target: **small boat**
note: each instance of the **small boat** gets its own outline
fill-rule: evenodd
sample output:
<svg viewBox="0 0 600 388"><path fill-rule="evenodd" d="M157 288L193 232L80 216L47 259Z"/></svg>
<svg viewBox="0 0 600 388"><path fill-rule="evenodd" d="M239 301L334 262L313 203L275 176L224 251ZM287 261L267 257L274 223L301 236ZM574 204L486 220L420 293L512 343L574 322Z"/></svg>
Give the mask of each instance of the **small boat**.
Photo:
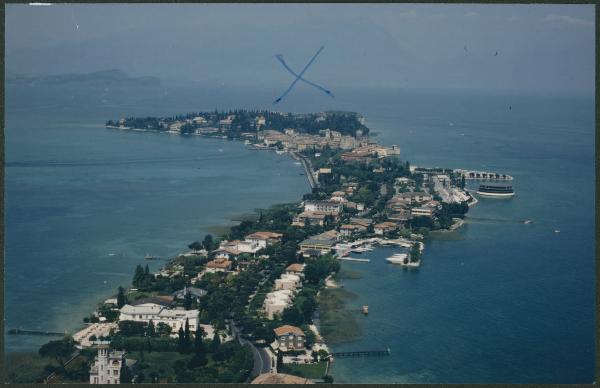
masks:
<svg viewBox="0 0 600 388"><path fill-rule="evenodd" d="M407 260L408 256L407 254L403 253L398 253L386 258L386 261L396 264L405 264L404 261Z"/></svg>
<svg viewBox="0 0 600 388"><path fill-rule="evenodd" d="M287 151L280 150L276 150L276 154L281 155L285 153Z"/></svg>
<svg viewBox="0 0 600 388"><path fill-rule="evenodd" d="M556 233L560 233L560 230L557 229L553 231Z"/></svg>
<svg viewBox="0 0 600 388"><path fill-rule="evenodd" d="M523 221L521 221L525 224L529 224L533 223L533 221L528 219Z"/></svg>
<svg viewBox="0 0 600 388"><path fill-rule="evenodd" d="M362 313L365 315L368 315L368 305L363 305L362 309Z"/></svg>
<svg viewBox="0 0 600 388"><path fill-rule="evenodd" d="M149 254L148 254L143 258L147 260L153 260L157 258Z"/></svg>

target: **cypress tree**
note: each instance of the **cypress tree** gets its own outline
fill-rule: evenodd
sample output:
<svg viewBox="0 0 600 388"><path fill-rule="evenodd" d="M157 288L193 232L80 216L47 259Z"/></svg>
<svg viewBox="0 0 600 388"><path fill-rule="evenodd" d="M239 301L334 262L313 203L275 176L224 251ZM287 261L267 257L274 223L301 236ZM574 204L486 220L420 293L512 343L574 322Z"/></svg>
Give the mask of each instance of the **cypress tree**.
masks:
<svg viewBox="0 0 600 388"><path fill-rule="evenodd" d="M152 320L150 320L148 325L146 333L148 337L153 337L157 334L156 333L155 327Z"/></svg>
<svg viewBox="0 0 600 388"><path fill-rule="evenodd" d="M211 343L211 352L215 353L214 352L218 351L219 348L221 343L219 334L215 331L213 339Z"/></svg>
<svg viewBox="0 0 600 388"><path fill-rule="evenodd" d="M135 270L133 279L132 283L134 287L140 287L144 278L144 270L142 266L141 265L137 265Z"/></svg>
<svg viewBox="0 0 600 388"><path fill-rule="evenodd" d="M119 308L123 307L126 303L126 298L124 292L124 290L122 286L121 285L118 289L117 302L118 309Z"/></svg>
<svg viewBox="0 0 600 388"><path fill-rule="evenodd" d="M180 327L178 333L178 349L180 353L184 353L186 349L185 350L186 346L185 335L184 331L182 327Z"/></svg>

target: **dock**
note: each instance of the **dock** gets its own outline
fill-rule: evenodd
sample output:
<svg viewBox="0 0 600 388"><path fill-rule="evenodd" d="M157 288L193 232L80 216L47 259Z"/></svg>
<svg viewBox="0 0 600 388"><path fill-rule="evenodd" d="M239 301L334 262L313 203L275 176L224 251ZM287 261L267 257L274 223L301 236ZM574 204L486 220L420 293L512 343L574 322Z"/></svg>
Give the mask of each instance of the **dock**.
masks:
<svg viewBox="0 0 600 388"><path fill-rule="evenodd" d="M470 170L456 169L455 168L454 173L458 174L466 180L495 180L506 181L513 180L513 177L507 174L502 174L494 172L490 172Z"/></svg>
<svg viewBox="0 0 600 388"><path fill-rule="evenodd" d="M347 358L351 357L380 356L390 356L390 349L388 348L384 350L370 350L358 351L340 352L336 352L330 354L334 357Z"/></svg>
<svg viewBox="0 0 600 388"><path fill-rule="evenodd" d="M352 261L357 262L370 262L370 259L353 258L349 257L337 257L338 260Z"/></svg>

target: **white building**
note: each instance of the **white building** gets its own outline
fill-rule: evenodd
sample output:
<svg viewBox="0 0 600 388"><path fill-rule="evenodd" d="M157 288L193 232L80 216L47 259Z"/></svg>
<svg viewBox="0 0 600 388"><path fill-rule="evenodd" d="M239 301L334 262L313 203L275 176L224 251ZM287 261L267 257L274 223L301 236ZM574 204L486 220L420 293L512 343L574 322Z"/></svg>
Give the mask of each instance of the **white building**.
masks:
<svg viewBox="0 0 600 388"><path fill-rule="evenodd" d="M202 116L198 116L193 118L193 122L199 125L202 125L207 124L207 120L203 117Z"/></svg>
<svg viewBox="0 0 600 388"><path fill-rule="evenodd" d="M148 323L152 321L155 327L160 323L164 323L171 327L171 332L176 334L180 328L185 327L186 318L188 320L190 331L195 333L198 323L198 310L170 309L155 303L145 303L134 306L127 304L121 307L119 321L131 321L144 322Z"/></svg>
<svg viewBox="0 0 600 388"><path fill-rule="evenodd" d="M215 257L218 259L225 259L229 260L232 259L236 259L242 252L236 249L229 247L223 247L213 251L215 253Z"/></svg>
<svg viewBox="0 0 600 388"><path fill-rule="evenodd" d="M246 236L245 241L257 244L257 246L261 249L265 248L269 245L280 242L284 234L278 233L262 231L259 231Z"/></svg>
<svg viewBox="0 0 600 388"><path fill-rule="evenodd" d="M307 201L304 205L304 211L313 212L320 212L334 214L338 214L342 209L343 205L340 203L329 201Z"/></svg>
<svg viewBox="0 0 600 388"><path fill-rule="evenodd" d="M121 351L109 351L109 347L108 343L104 343L98 346L98 354L94 361L89 373L90 379L90 384L120 384L120 378L121 368L125 362L125 353Z"/></svg>
<svg viewBox="0 0 600 388"><path fill-rule="evenodd" d="M267 294L264 303L264 308L268 319L273 320L275 314L281 314L286 308L292 304L293 290L279 290Z"/></svg>
<svg viewBox="0 0 600 388"><path fill-rule="evenodd" d="M282 274L279 279L275 279L275 290L296 290L301 283L300 276L293 274Z"/></svg>
<svg viewBox="0 0 600 388"><path fill-rule="evenodd" d="M431 217L433 216L434 209L430 207L416 207L411 209L411 216L414 217L422 216Z"/></svg>
<svg viewBox="0 0 600 388"><path fill-rule="evenodd" d="M248 240L243 241L239 240L234 240L232 241L225 241L220 244L220 249L229 249L233 251L236 251L240 253L255 253L262 248L259 245L256 241ZM234 253L234 257L238 255ZM229 258L228 256L224 258Z"/></svg>

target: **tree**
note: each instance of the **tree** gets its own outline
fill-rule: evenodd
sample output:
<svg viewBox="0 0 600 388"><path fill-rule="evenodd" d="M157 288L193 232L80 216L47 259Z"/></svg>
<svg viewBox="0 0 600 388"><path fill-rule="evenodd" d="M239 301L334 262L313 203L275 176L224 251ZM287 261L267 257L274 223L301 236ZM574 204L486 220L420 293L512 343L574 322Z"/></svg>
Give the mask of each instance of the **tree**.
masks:
<svg viewBox="0 0 600 388"><path fill-rule="evenodd" d="M131 383L132 377L128 367L127 368L126 362L123 362L121 366L120 373L120 383L123 384Z"/></svg>
<svg viewBox="0 0 600 388"><path fill-rule="evenodd" d="M329 354L326 350L322 349L321 348L318 352L318 356L320 360L323 360L328 358Z"/></svg>
<svg viewBox="0 0 600 388"><path fill-rule="evenodd" d="M128 320L118 322L119 329L119 333L126 337L131 336L142 336L146 333L147 329L147 325L145 322L141 322Z"/></svg>
<svg viewBox="0 0 600 388"><path fill-rule="evenodd" d="M188 248L192 249L195 252L199 251L203 246L199 241L195 241L188 245Z"/></svg>
<svg viewBox="0 0 600 388"><path fill-rule="evenodd" d="M185 333L183 328L181 327L180 326L178 333L178 350L180 353L184 353L187 349L185 337Z"/></svg>
<svg viewBox="0 0 600 388"><path fill-rule="evenodd" d="M150 320L148 326L147 325L146 335L149 337L154 337L156 336L156 332L155 327L152 320Z"/></svg>
<svg viewBox="0 0 600 388"><path fill-rule="evenodd" d="M300 325L304 323L304 318L302 315L295 306L292 305L284 310L282 314L282 321L287 324L296 325L294 326Z"/></svg>
<svg viewBox="0 0 600 388"><path fill-rule="evenodd" d="M194 337L194 355L190 361L188 365L190 368L194 368L205 365L207 361L206 356L206 351L202 337L203 331L200 326Z"/></svg>
<svg viewBox="0 0 600 388"><path fill-rule="evenodd" d="M213 243L213 238L211 234L207 234L204 239L202 243L203 246L205 250L209 251L212 250L214 242Z"/></svg>
<svg viewBox="0 0 600 388"><path fill-rule="evenodd" d="M184 331L184 335L185 337L186 343L190 343L190 332L189 323L189 319L186 318Z"/></svg>
<svg viewBox="0 0 600 388"><path fill-rule="evenodd" d="M138 288L142 286L142 283L144 279L144 270L142 266L141 265L137 265L135 269L133 280L132 282L133 286Z"/></svg>
<svg viewBox="0 0 600 388"><path fill-rule="evenodd" d="M117 307L119 308L123 307L126 303L127 302L125 294L124 295L124 290L122 286L121 285L118 289L117 302Z"/></svg>
<svg viewBox="0 0 600 388"><path fill-rule="evenodd" d="M75 350L75 346L72 337L65 337L64 339L51 341L45 344L40 348L38 352L40 356L45 357L50 357L56 359L60 365L60 366L64 368L65 359L72 355Z"/></svg>
<svg viewBox="0 0 600 388"><path fill-rule="evenodd" d="M212 342L211 343L210 349L212 353L217 352L221 344L220 337L217 331L215 331Z"/></svg>
<svg viewBox="0 0 600 388"><path fill-rule="evenodd" d="M190 310L192 306L192 297L189 291L186 290L184 297L183 305L185 309L186 310Z"/></svg>
<svg viewBox="0 0 600 388"><path fill-rule="evenodd" d="M156 327L156 331L158 335L163 336L170 335L172 331L172 329L168 324L161 322L159 322Z"/></svg>

